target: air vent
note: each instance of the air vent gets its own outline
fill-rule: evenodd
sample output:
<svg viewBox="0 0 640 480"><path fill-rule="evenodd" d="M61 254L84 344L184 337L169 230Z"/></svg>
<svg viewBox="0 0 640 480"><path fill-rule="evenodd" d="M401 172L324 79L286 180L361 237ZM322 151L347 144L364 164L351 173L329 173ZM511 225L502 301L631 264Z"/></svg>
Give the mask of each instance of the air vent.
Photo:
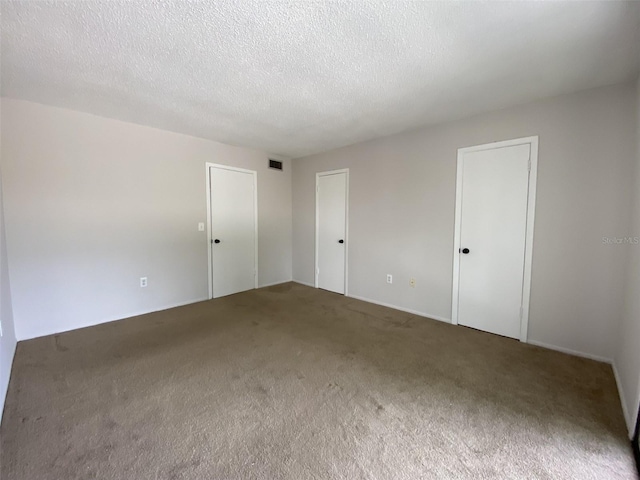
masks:
<svg viewBox="0 0 640 480"><path fill-rule="evenodd" d="M283 162L281 161L270 159L269 160L269 168L275 169L278 170L283 170Z"/></svg>

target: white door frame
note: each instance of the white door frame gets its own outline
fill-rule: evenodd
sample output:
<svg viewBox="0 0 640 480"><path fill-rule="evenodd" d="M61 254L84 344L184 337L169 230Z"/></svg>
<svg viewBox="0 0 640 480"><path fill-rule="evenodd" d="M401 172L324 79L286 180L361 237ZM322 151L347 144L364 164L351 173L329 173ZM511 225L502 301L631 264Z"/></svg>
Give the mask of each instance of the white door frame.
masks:
<svg viewBox="0 0 640 480"><path fill-rule="evenodd" d="M208 275L208 298L213 299L213 267L212 262L213 258L212 247L211 203L211 195L210 168L217 168L246 173L253 175L253 187L255 223L254 230L255 259L254 272L254 288L258 288L258 216L257 173L256 171L214 163L206 162L206 195L207 215Z"/></svg>
<svg viewBox="0 0 640 480"><path fill-rule="evenodd" d="M534 229L538 157L538 136L532 136L517 139L497 142L458 149L457 162L455 221L453 259L453 283L452 306L452 324L458 325L458 317L460 258L459 254L461 229L462 201L462 184L463 178L462 163L464 154L467 153L526 144L530 144L530 168L528 188L527 212L523 288L522 313L519 338L521 342L527 342L530 298L532 256Z"/></svg>
<svg viewBox="0 0 640 480"><path fill-rule="evenodd" d="M318 284L319 276L318 254L319 246L319 185L320 177L345 173L346 177L345 226L345 270L344 274L345 288L344 296L348 296L348 262L349 240L349 168L341 169L316 173L316 207L315 230L315 260L314 283L315 288L319 288Z"/></svg>

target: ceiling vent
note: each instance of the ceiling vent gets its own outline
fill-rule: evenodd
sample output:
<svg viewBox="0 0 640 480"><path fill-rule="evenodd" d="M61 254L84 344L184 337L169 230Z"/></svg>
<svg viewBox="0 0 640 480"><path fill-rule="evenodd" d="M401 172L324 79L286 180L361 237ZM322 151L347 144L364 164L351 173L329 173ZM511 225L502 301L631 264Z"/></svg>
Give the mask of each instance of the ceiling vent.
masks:
<svg viewBox="0 0 640 480"><path fill-rule="evenodd" d="M270 159L269 160L269 168L278 170L282 171L283 169L283 162L281 161Z"/></svg>

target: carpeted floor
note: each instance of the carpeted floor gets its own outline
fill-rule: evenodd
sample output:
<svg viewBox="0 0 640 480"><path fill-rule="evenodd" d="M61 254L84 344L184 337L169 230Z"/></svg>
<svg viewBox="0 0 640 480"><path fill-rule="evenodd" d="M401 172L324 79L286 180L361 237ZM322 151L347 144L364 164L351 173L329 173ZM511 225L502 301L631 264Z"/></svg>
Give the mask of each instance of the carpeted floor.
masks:
<svg viewBox="0 0 640 480"><path fill-rule="evenodd" d="M415 316L291 283L25 342L18 345L1 431L1 476L2 480L139 479L555 479L635 479L634 466L612 372L608 365L530 346L508 339Z"/></svg>

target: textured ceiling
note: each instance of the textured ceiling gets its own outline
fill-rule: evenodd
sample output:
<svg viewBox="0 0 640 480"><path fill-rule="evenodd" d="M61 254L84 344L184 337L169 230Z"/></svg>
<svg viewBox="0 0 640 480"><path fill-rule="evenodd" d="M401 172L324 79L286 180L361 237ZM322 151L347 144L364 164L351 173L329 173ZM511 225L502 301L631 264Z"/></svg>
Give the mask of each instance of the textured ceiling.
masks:
<svg viewBox="0 0 640 480"><path fill-rule="evenodd" d="M428 124L446 121L539 98L632 79L640 68L640 2L440 2L358 1L350 2L222 1L208 2L94 1L69 2L1 1L2 42L1 85L3 95L73 109L267 151L289 157L297 157Z"/></svg>

